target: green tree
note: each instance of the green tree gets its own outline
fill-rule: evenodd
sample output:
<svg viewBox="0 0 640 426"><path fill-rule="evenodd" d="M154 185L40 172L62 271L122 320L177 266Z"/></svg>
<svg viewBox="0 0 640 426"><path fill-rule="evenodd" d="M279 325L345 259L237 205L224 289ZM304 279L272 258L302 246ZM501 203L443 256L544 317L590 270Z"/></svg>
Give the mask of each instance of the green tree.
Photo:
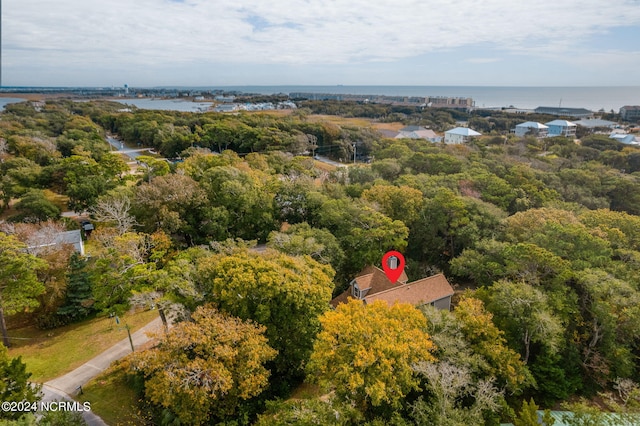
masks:
<svg viewBox="0 0 640 426"><path fill-rule="evenodd" d="M310 177L282 177L279 183L277 191L274 197L274 210L281 221L293 224L309 221L314 213L318 206L314 205L313 199L309 199L309 194L314 190L313 181Z"/></svg>
<svg viewBox="0 0 640 426"><path fill-rule="evenodd" d="M215 235L219 225L206 216L207 196L198 183L188 176L177 174L155 177L151 183L143 183L137 187L133 195L131 212L142 226L144 231L151 233L160 229L170 235L190 243L201 242L206 235Z"/></svg>
<svg viewBox="0 0 640 426"><path fill-rule="evenodd" d="M38 307L39 303L37 298L45 291L45 287L38 279L37 272L46 267L46 263L42 260L25 252L26 246L14 237L0 232L0 276L0 328L2 332L5 346L10 347L5 321L5 315L12 315L25 309Z"/></svg>
<svg viewBox="0 0 640 426"><path fill-rule="evenodd" d="M55 204L48 200L42 190L32 189L22 196L21 200L16 204L16 208L20 213L15 219L25 222L41 222L50 219L59 219L61 211Z"/></svg>
<svg viewBox="0 0 640 426"><path fill-rule="evenodd" d="M495 325L492 314L486 310L481 300L465 296L456 307L453 313L459 324L460 330L468 343L473 353L483 357L484 361L478 364L479 368L485 378L495 377L499 386L505 385L511 393L518 393L531 383L530 375L519 355L508 346L502 330Z"/></svg>
<svg viewBox="0 0 640 426"><path fill-rule="evenodd" d="M555 424L555 420L550 414L549 410L545 410L540 420L537 410L539 409L532 398L528 404L526 400L522 400L522 409L514 420L514 426L539 426L542 419L543 424L547 426L551 426Z"/></svg>
<svg viewBox="0 0 640 426"><path fill-rule="evenodd" d="M285 230L281 232L275 231L269 234L267 245L284 253L295 256L308 255L318 262L331 265L334 269L339 270L344 260L345 255L339 244L337 238L326 229L322 229L312 228L308 223L300 223L289 227Z"/></svg>
<svg viewBox="0 0 640 426"><path fill-rule="evenodd" d="M408 229L405 224L398 220L393 220L387 216L358 201L342 198L325 202L320 210L317 226L326 228L337 237L346 256L345 267L345 275L356 273L366 265L378 263L384 254L390 250L404 251L407 244Z"/></svg>
<svg viewBox="0 0 640 426"><path fill-rule="evenodd" d="M9 201L13 198L20 197L24 194L31 188L37 187L43 169L35 163L25 158L9 158L0 162L0 198L3 200L2 211L9 206Z"/></svg>
<svg viewBox="0 0 640 426"><path fill-rule="evenodd" d="M588 269L577 274L577 284L580 297L580 306L584 323L581 329L581 343L583 364L588 373L600 381L617 377L633 377L637 372L637 366L633 352L640 341L640 292L629 283L618 279L603 270L595 269Z"/></svg>
<svg viewBox="0 0 640 426"><path fill-rule="evenodd" d="M143 352L137 352L130 361L133 368L141 372L145 379L145 394L150 401L172 411L182 424L199 425L214 420L233 419L239 404L261 393L267 387L269 372L263 365L276 355L276 351L270 348L264 335L265 328L218 312L210 306L201 306L192 316L193 322L178 323L168 334L160 337L158 346Z"/></svg>
<svg viewBox="0 0 640 426"><path fill-rule="evenodd" d="M517 283L504 280L495 283L489 288L479 293L486 302L487 309L494 314L495 321L500 329L505 330L511 344L519 348L526 364L529 360L532 343L545 347L551 353L556 352L561 342L562 333L564 329L561 322L554 314L549 305L548 297L543 292L532 286L523 282Z"/></svg>
<svg viewBox="0 0 640 426"><path fill-rule="evenodd" d="M274 374L286 383L291 379L299 377L310 354L315 337L319 329L319 316L328 309L333 285L331 280L334 273L330 266L320 264L307 256L293 257L272 250L262 254L244 250L238 250L230 254L222 254L199 259L198 264L199 279L207 299L222 311L246 320L250 319L265 326L270 345L279 352L275 365Z"/></svg>
<svg viewBox="0 0 640 426"><path fill-rule="evenodd" d="M379 205L382 212L394 220L400 220L409 226L418 218L418 214L423 204L423 195L419 190L405 186L376 185L364 191L361 198Z"/></svg>
<svg viewBox="0 0 640 426"><path fill-rule="evenodd" d="M28 380L31 374L26 371L26 365L21 361L21 357L10 359L7 352L7 348L0 343L0 401L5 402L17 402L24 401L32 403L40 400L41 396L40 393L41 385L33 385ZM2 410L0 417L12 419L16 419L24 413L18 412L11 412L7 410Z"/></svg>
<svg viewBox="0 0 640 426"><path fill-rule="evenodd" d="M169 244L168 239L165 234L160 232L149 235L141 233L127 233L113 237L104 236L97 247L88 269L95 299L95 309L107 312L120 312L128 307L132 291L145 285L151 278Z"/></svg>
<svg viewBox="0 0 640 426"><path fill-rule="evenodd" d="M206 171L200 182L201 186L206 192L208 198L214 207L221 209L226 220L226 226L229 236L250 240L255 239L264 241L269 233L277 227L274 215L274 193L270 185L271 177L265 173L255 170L243 170L234 167L226 166L212 168Z"/></svg>
<svg viewBox="0 0 640 426"><path fill-rule="evenodd" d="M445 267L449 260L461 253L464 248L471 248L484 237L489 237L495 235L505 214L494 206L472 198L459 196L449 189L440 188L434 197L426 201L409 236L409 245L408 252L415 260L426 260L441 267Z"/></svg>
<svg viewBox="0 0 640 426"><path fill-rule="evenodd" d="M155 177L167 175L169 173L170 169L167 161L149 156L142 155L138 157L137 156L136 161L143 166L144 170L143 180L150 182Z"/></svg>
<svg viewBox="0 0 640 426"><path fill-rule="evenodd" d="M75 321L83 319L93 311L92 306L94 302L91 280L86 269L86 261L81 258L79 254L74 252L70 259L69 266L68 279L64 304L58 309L57 314Z"/></svg>
<svg viewBox="0 0 640 426"><path fill-rule="evenodd" d="M413 369L414 364L421 361L433 361L431 353L433 346L428 334L424 330L426 323L424 316L413 306L406 304L397 304L391 307L384 302L379 301L366 305L359 301L352 300L338 306L335 311L326 312L320 319L322 330L318 336L307 368L310 380L326 388L334 390L339 400L352 403L362 412L366 414L373 407L387 406L399 410L406 395L419 387L419 380Z"/></svg>

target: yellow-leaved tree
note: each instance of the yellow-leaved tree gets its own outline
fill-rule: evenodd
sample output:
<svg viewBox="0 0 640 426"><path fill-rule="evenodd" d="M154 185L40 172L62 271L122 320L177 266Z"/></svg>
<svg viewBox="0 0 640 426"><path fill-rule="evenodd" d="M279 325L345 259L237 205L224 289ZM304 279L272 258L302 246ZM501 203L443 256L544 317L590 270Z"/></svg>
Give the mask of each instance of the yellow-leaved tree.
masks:
<svg viewBox="0 0 640 426"><path fill-rule="evenodd" d="M269 372L263 365L275 357L276 351L268 345L263 326L220 313L208 305L197 308L192 317L193 321L179 323L167 334L161 336L157 347L133 355L131 366L143 374L145 382L145 394L153 403L169 409L183 425L199 425L215 419L220 420L232 418L240 402L260 394L268 385Z"/></svg>
<svg viewBox="0 0 640 426"><path fill-rule="evenodd" d="M340 400L354 403L359 410L365 412L371 407L379 407L384 405L394 408L399 407L404 397L411 391L419 388L419 379L412 367L416 362L433 360L431 353L433 346L429 336L424 330L426 326L426 319L418 309L408 304L396 304L390 307L385 302L379 301L366 305L359 301L352 300L338 306L335 311L328 311L320 318L322 329L317 338L308 366L309 379L328 389L332 389Z"/></svg>

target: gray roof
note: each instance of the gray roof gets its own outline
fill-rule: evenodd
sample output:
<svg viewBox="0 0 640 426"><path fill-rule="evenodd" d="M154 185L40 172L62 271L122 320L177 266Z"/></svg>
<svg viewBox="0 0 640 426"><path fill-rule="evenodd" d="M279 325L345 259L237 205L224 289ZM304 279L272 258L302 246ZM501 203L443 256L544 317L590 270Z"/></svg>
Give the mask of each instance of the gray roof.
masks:
<svg viewBox="0 0 640 426"><path fill-rule="evenodd" d="M577 121L576 120L575 124L585 127L610 127L615 126L618 124L616 123L611 121L599 119L585 119Z"/></svg>
<svg viewBox="0 0 640 426"><path fill-rule="evenodd" d="M78 244L82 241L81 230L74 230L62 232L57 234L54 241L57 244Z"/></svg>
<svg viewBox="0 0 640 426"><path fill-rule="evenodd" d="M535 109L535 113L546 113L558 115L579 115L592 114L592 111L584 108L576 108L558 107L554 107L540 106Z"/></svg>
<svg viewBox="0 0 640 426"><path fill-rule="evenodd" d="M74 249L82 255L84 255L84 243L83 243L81 230L77 230L58 232L52 235L42 234L36 234L32 240L27 243L29 252L37 252L48 247L54 247L62 245L73 245Z"/></svg>

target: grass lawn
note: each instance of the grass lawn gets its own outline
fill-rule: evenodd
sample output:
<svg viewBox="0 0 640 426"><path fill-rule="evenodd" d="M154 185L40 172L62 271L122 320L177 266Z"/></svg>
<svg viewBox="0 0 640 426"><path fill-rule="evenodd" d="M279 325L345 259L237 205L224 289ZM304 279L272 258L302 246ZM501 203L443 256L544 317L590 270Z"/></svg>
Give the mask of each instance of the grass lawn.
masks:
<svg viewBox="0 0 640 426"><path fill-rule="evenodd" d="M44 382L62 375L76 368L121 340L127 338L127 332L122 326L127 323L131 328L132 333L148 323L158 316L157 310L128 313L120 317L121 323L118 327L113 318L102 317L89 320L52 330L40 330L34 327L29 327L10 330L9 335L18 339L12 339L12 346L9 350L10 357L22 356L22 361L26 363L28 371L32 373L31 380L35 382Z"/></svg>
<svg viewBox="0 0 640 426"><path fill-rule="evenodd" d="M64 195L58 194L46 188L44 191L46 198L57 206L60 210L64 212L68 209L68 205L69 197Z"/></svg>
<svg viewBox="0 0 640 426"><path fill-rule="evenodd" d="M91 402L91 411L100 417L108 424L113 426L147 424L144 420L145 416L142 411L138 409L138 398L135 392L127 383L124 370L120 366L116 365L105 371L85 385L83 387L83 394L75 396L75 399L81 402Z"/></svg>

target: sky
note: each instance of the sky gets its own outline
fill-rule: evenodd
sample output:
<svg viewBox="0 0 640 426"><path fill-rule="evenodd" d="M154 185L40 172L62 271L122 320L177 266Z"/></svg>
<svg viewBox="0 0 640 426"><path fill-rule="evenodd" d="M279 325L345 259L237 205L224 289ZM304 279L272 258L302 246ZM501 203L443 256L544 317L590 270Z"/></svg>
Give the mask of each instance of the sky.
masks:
<svg viewBox="0 0 640 426"><path fill-rule="evenodd" d="M640 0L200 0L2 0L2 86L69 86L130 87L258 85L410 85L529 86L640 86Z"/></svg>

